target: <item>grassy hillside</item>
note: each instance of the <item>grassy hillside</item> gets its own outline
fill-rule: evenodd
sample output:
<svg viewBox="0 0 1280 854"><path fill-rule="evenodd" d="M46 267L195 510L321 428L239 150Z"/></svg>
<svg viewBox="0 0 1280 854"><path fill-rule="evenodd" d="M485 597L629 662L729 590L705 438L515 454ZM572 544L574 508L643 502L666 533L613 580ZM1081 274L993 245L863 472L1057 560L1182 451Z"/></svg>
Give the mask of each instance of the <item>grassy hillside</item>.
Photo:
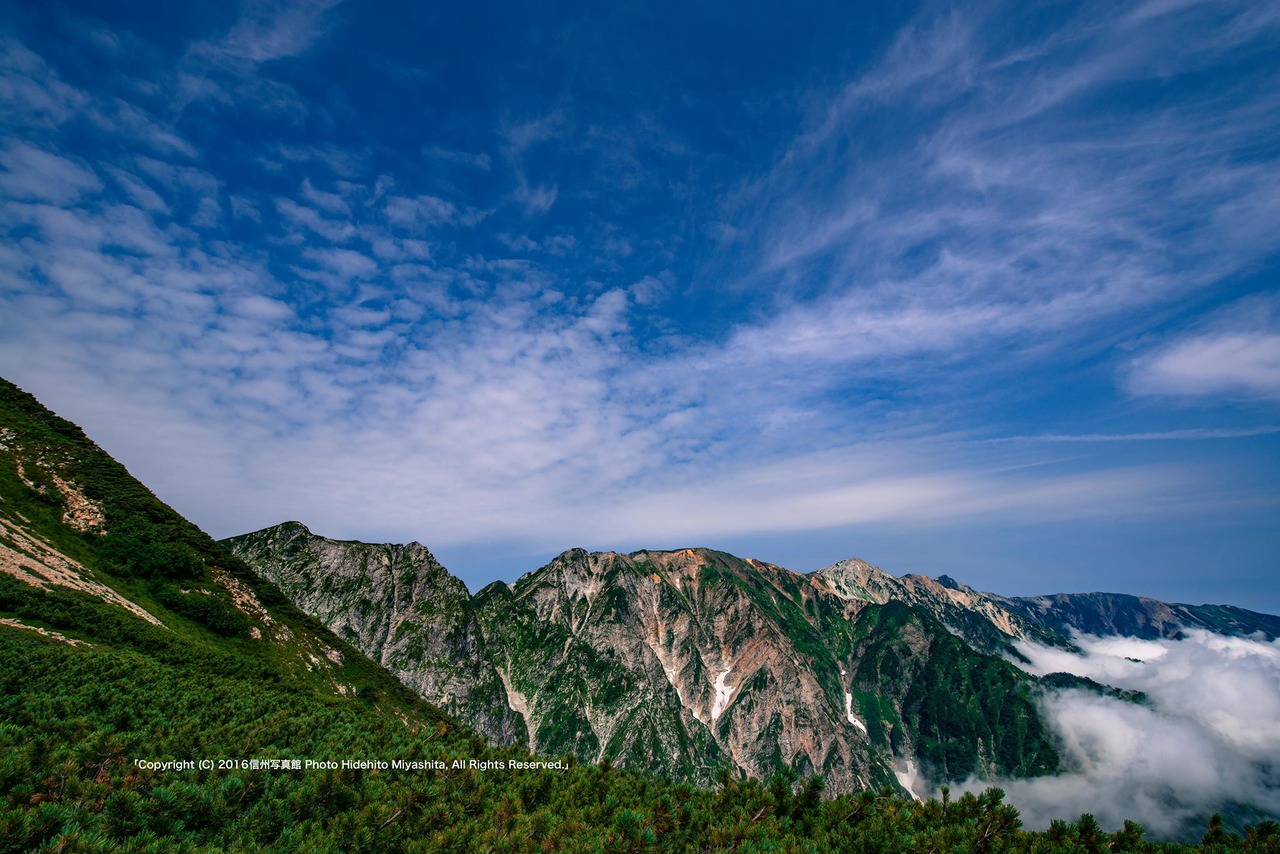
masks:
<svg viewBox="0 0 1280 854"><path fill-rule="evenodd" d="M822 801L812 782L799 789L784 777L769 785L725 779L709 790L600 767L568 764L564 770L512 770L511 763L533 759L519 749L493 750L288 603L276 590L156 498L72 425L44 410L32 397L0 380L0 752L0 851L348 850L507 851L749 850L754 851L1153 850L1133 827L1109 838L1088 817L1042 834L1025 833L997 790L948 802L911 803L880 791ZM441 761L443 769L272 769L272 761ZM1253 830L1251 850L1278 850L1273 825ZM154 769L137 764L204 760L231 767ZM1215 850L1237 849L1242 842L1227 834ZM452 767L472 761L506 764L505 768Z"/></svg>

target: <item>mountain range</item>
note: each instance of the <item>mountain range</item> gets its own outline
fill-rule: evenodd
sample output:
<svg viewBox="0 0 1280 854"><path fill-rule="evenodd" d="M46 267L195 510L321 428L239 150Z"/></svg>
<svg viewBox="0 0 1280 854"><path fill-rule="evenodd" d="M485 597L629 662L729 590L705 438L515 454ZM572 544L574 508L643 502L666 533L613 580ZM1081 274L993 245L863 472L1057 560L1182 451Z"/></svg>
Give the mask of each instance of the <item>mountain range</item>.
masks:
<svg viewBox="0 0 1280 854"><path fill-rule="evenodd" d="M518 744L547 755L571 754L586 762L603 761L706 785L723 766L762 780L780 771L824 777L828 794L891 786L919 798L925 779L939 783L1054 773L1061 761L1035 700L1045 686L1107 688L1060 672L1039 680L1017 668L1019 640L1074 650L1073 633L1174 639L1190 628L1273 639L1280 633L1280 618L1228 606L1190 606L1125 595L1077 594L1016 598L980 593L948 577L894 576L855 558L806 574L706 548L620 553L570 550L511 584L496 581L473 595L422 546L339 541L316 535L295 521L222 541L297 604L425 697L499 744Z"/></svg>

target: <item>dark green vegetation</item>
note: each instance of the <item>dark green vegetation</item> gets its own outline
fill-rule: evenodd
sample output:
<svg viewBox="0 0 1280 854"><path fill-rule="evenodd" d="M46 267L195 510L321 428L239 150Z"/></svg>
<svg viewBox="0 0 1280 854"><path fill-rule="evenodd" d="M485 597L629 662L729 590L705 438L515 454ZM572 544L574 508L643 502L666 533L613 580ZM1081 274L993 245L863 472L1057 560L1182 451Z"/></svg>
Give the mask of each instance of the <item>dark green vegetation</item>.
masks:
<svg viewBox="0 0 1280 854"><path fill-rule="evenodd" d="M1057 772L1059 759L1033 701L1034 682L1007 662L988 656L976 656L964 642L935 625L929 617L895 601L865 610L854 627L864 637L855 680L866 696L876 685L902 684L900 714L880 712L876 717L896 719L895 736L901 727L912 731L920 759L937 779L962 779L987 760L1009 775L1026 776ZM978 745L987 745L988 756L980 755Z"/></svg>
<svg viewBox="0 0 1280 854"><path fill-rule="evenodd" d="M1183 850L1144 842L1136 826L1108 836L1088 816L1039 834L1024 832L997 790L948 802L911 803L883 790L822 801L815 778L798 787L785 775L765 784L724 778L706 790L597 765L572 765L565 771L393 770L143 770L133 760L524 760L522 749L492 749L287 602L277 590L164 505L70 424L53 416L27 395L0 380L0 523L0 555L9 569L53 551L80 564L83 579L104 585L161 620L159 627L97 595L60 586L35 586L0 573L0 617L26 626L0 625L0 851L348 850L513 851L569 850L1024 851ZM1244 840L1210 824L1209 850L1280 851L1275 825L1260 825ZM85 500L100 509L103 523L78 530L63 520L69 507ZM39 635L33 628L59 633L78 645Z"/></svg>

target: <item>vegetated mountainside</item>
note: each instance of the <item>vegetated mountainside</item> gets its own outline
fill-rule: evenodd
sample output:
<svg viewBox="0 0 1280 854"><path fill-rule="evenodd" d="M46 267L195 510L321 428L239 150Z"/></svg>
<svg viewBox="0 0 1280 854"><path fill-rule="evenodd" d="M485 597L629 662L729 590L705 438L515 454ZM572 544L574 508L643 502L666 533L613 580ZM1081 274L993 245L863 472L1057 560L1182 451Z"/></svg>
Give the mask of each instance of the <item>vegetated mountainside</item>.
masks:
<svg viewBox="0 0 1280 854"><path fill-rule="evenodd" d="M404 683L451 714L458 715L497 744L524 742L524 724L508 705L504 686L496 670L489 665L474 605L463 583L449 574L424 547L416 543L405 545L377 545L312 538L303 526L292 522L269 530L244 553L253 555L259 570L283 590L293 602L397 676Z"/></svg>
<svg viewBox="0 0 1280 854"><path fill-rule="evenodd" d="M294 521L224 541L293 599L432 701L458 714L496 743L512 743L706 784L725 765L762 780L781 770L825 777L828 794L890 784L911 791L919 774L937 781L1053 773L1059 760L1034 702L1041 685L1105 691L1106 687L1064 674L1037 681L1007 663L1017 639L1072 648L1071 631L1167 638L1196 627L1229 633L1274 635L1277 618L1231 607L1172 605L1135 597L1083 594L1018 599L981 593L948 577L894 576L854 558L806 575L707 549L621 554L571 550L511 585L495 582L472 597L423 547L330 540ZM1111 690L1111 695L1140 702L1141 695Z"/></svg>
<svg viewBox="0 0 1280 854"><path fill-rule="evenodd" d="M1017 617L919 576L902 581L854 560L808 575L706 549L620 554L571 550L511 585L495 582L470 599L423 547L340 542L317 536L295 521L224 542L330 627L394 670L430 700L449 708L498 743L523 743L538 752L612 761L629 768L707 784L725 766L762 780L782 770L824 777L828 794L889 786L909 789L920 772L935 780L1052 773L1058 757L1034 703L1037 681L998 657L985 654L954 635L947 625L967 625L981 647L996 649L1017 631ZM495 683L503 690L498 711L491 706Z"/></svg>
<svg viewBox="0 0 1280 854"><path fill-rule="evenodd" d="M563 770L518 769L534 758L520 747L492 748L287 601L279 590L166 506L71 424L49 413L30 396L0 379L0 783L0 851L384 850L393 851L894 850L1076 851L1108 846L1125 850L1157 851L1132 824L1108 835L1088 815L1041 833L1025 832L998 789L950 802L903 800L886 789L823 801L817 780L797 788L785 774L765 783L723 777L710 789L564 759ZM271 768L286 761L384 760L418 763L409 769ZM1280 828L1263 823L1242 838L1222 832L1225 850L1270 850ZM890 637L917 618L888 610L861 640ZM478 602L460 632L495 620ZM171 769L138 766L135 760L193 764ZM493 587L490 603L524 593Z"/></svg>

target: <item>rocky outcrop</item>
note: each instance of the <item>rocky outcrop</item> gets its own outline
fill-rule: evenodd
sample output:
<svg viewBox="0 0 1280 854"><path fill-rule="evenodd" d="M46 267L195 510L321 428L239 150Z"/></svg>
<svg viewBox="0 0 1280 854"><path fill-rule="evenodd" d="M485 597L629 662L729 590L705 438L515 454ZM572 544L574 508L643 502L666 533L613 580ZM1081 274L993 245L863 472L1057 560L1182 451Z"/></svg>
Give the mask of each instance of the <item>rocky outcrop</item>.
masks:
<svg viewBox="0 0 1280 854"><path fill-rule="evenodd" d="M300 523L292 522L224 542L277 586L301 608L316 617L425 698L466 721L495 743L509 744L525 741L525 727L520 714L506 705L502 679L488 659L466 586L447 572L423 545L370 544L332 540L314 535Z"/></svg>

